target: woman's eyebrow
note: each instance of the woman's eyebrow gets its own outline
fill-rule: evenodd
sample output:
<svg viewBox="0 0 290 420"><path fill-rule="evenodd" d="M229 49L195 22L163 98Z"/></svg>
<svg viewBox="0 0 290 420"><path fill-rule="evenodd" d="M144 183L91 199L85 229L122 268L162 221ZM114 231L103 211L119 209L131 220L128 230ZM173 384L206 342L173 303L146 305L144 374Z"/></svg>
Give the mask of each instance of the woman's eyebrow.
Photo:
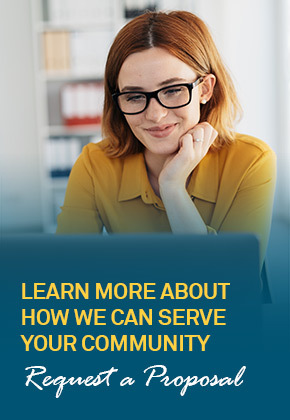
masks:
<svg viewBox="0 0 290 420"><path fill-rule="evenodd" d="M171 78L164 81L159 84L158 86L162 87L163 86L173 84L177 82L186 82L186 79L177 77L173 77L175 78Z"/></svg>
<svg viewBox="0 0 290 420"><path fill-rule="evenodd" d="M177 82L186 82L186 79L177 77L175 77L173 78L167 79L158 84L158 87L162 87L168 85L173 84ZM128 85L123 87L120 92L133 91L144 91L145 89L143 87L137 86Z"/></svg>
<svg viewBox="0 0 290 420"><path fill-rule="evenodd" d="M124 86L120 91L120 92L135 91L142 91L145 89L139 86Z"/></svg>

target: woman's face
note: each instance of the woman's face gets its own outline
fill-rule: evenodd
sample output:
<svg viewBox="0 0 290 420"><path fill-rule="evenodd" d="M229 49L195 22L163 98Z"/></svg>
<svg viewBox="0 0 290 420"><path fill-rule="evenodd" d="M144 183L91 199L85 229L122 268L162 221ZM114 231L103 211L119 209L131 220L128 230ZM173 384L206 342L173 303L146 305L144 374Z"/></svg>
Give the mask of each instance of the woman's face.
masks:
<svg viewBox="0 0 290 420"><path fill-rule="evenodd" d="M159 104L155 98L151 98L149 105L142 113L135 115L124 115L133 133L149 152L159 155L167 156L177 151L179 147L179 139L199 122L200 114L201 86L198 86L192 90L192 99L190 103L184 107L175 109L168 109ZM155 47L144 51L132 54L124 61L119 74L118 83L120 92L126 92L131 90L144 91L153 91L171 85L183 83L192 83L197 79L197 75L192 68L164 49Z"/></svg>

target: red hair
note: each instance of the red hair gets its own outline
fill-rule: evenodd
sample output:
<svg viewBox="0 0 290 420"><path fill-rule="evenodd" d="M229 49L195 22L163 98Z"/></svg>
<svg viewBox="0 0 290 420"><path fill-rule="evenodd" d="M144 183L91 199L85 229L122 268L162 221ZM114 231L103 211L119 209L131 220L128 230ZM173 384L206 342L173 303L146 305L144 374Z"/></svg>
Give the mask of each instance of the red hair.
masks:
<svg viewBox="0 0 290 420"><path fill-rule="evenodd" d="M175 11L170 13L158 12L148 12L134 19L121 29L117 35L110 49L107 60L104 79L105 91L105 96L102 125L103 134L107 137L108 141L106 152L109 157L120 157L140 152L145 148L136 138L131 131L124 116L117 107L112 98L112 93L118 92L118 76L123 63L129 55L155 47L163 48L188 65L195 71L198 77L213 73L216 77L216 82L212 96L206 105L201 105L201 113L200 122L207 121L220 133L211 148L217 149L226 144L230 144L234 139L233 127L236 119L241 113L241 108L230 76L223 63L207 27L204 22L192 13L184 11Z"/></svg>

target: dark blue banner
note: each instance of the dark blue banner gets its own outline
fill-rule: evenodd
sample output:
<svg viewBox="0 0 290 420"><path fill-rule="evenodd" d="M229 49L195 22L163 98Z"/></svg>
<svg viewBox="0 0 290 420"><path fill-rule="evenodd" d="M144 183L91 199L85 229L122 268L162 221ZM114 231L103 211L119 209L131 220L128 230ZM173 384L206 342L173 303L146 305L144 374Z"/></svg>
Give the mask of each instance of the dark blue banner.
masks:
<svg viewBox="0 0 290 420"><path fill-rule="evenodd" d="M30 419L95 417L106 418L196 418L274 418L287 403L289 340L287 309L262 304L258 257L258 241L251 235L225 235L203 237L193 236L153 235L131 236L116 235L103 237L57 237L51 236L3 237L1 241L2 319L2 347L4 354L2 365L2 390L5 418L25 418ZM272 321L271 329L265 324L265 316Z"/></svg>

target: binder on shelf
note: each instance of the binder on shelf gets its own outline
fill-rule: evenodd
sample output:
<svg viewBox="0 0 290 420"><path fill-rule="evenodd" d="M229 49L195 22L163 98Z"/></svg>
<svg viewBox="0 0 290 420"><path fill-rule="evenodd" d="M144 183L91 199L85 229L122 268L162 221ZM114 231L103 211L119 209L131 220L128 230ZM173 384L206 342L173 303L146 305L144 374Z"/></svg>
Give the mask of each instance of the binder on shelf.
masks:
<svg viewBox="0 0 290 420"><path fill-rule="evenodd" d="M112 17L114 4L113 0L106 0L105 2L101 2L96 0L48 0L48 9L49 19L51 23L58 24L95 23L102 21L104 19L109 19Z"/></svg>
<svg viewBox="0 0 290 420"><path fill-rule="evenodd" d="M69 33L64 31L58 32L50 32L48 31L43 33L43 40L44 62L46 71L50 72L61 71L68 71L70 68L70 37Z"/></svg>
<svg viewBox="0 0 290 420"><path fill-rule="evenodd" d="M63 137L65 138L59 137L61 138L50 138L46 140L45 157L47 170L49 174L52 178L67 177L69 176L71 169L73 165L77 159L81 151L81 141L77 138Z"/></svg>
<svg viewBox="0 0 290 420"><path fill-rule="evenodd" d="M112 35L110 31L102 31L76 31L71 33L70 45L71 63L71 71L76 74L89 74L94 73L99 74L103 74L106 60L106 57L110 47L112 39Z"/></svg>
<svg viewBox="0 0 290 420"><path fill-rule="evenodd" d="M87 82L89 83L68 83L63 86L61 90L61 112L64 125L69 126L100 124L101 120L104 97L104 90L102 81L93 83Z"/></svg>
<svg viewBox="0 0 290 420"><path fill-rule="evenodd" d="M74 9L78 2L74 0L48 0L48 8L49 18L50 22L57 24L68 23L70 22L70 17L73 13Z"/></svg>

